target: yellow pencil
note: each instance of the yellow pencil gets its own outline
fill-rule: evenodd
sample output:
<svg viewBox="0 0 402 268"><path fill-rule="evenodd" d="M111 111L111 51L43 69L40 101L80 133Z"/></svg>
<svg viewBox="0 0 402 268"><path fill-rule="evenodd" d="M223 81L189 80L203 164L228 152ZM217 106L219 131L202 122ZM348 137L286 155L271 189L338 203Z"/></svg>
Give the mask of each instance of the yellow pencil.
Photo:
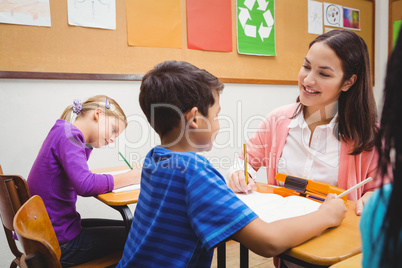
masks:
<svg viewBox="0 0 402 268"><path fill-rule="evenodd" d="M244 165L245 179L247 186L248 184L248 179L247 164L247 148L245 143L244 146Z"/></svg>

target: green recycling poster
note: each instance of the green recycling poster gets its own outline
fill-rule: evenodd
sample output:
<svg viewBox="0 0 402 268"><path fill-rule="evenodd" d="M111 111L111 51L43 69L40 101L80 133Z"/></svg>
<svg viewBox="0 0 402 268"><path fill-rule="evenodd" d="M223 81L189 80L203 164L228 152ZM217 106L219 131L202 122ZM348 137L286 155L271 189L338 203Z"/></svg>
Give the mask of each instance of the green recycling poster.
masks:
<svg viewBox="0 0 402 268"><path fill-rule="evenodd" d="M240 54L258 55L267 56L276 56L275 37L275 23L274 0L237 0L237 30L238 52Z"/></svg>

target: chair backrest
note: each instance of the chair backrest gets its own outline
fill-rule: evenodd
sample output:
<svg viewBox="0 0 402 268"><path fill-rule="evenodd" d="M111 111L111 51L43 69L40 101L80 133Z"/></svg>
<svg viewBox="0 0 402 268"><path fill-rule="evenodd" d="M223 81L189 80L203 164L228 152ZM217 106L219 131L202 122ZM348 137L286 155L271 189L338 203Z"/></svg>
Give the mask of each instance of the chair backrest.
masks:
<svg viewBox="0 0 402 268"><path fill-rule="evenodd" d="M30 198L29 200L24 203L16 214L14 218L13 226L26 255L25 262L29 268L34 267L61 267L60 261L61 252L59 244L51 222L44 204L42 198L36 195ZM38 256L40 261L38 266Z"/></svg>
<svg viewBox="0 0 402 268"><path fill-rule="evenodd" d="M13 237L13 222L14 216L23 203L24 203L29 199L30 195L28 187L26 181L21 176L13 175L0 175L0 214L5 232L6 236L10 249L16 258L12 262L11 267L19 266L19 260L22 254L18 249L18 248Z"/></svg>

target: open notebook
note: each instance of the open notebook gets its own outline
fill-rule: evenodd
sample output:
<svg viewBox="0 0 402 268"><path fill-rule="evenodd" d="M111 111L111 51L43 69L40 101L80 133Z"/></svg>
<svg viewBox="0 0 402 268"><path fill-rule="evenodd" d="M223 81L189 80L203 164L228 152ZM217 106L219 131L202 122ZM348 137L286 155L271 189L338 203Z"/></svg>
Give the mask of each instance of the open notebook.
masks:
<svg viewBox="0 0 402 268"><path fill-rule="evenodd" d="M128 191L140 189L140 184L134 184L132 185L131 185L119 188L112 191L113 192L115 193ZM126 169L126 170L117 171L113 172L107 172L103 174L106 174L115 175L123 173L130 171L130 169Z"/></svg>
<svg viewBox="0 0 402 268"><path fill-rule="evenodd" d="M297 196L293 196L283 197L279 195L270 193L259 193L254 191L247 194L236 194L239 198L255 212L263 221L267 222L271 222L276 221L282 219L294 217L304 215L315 211L320 207L321 203L303 197Z"/></svg>

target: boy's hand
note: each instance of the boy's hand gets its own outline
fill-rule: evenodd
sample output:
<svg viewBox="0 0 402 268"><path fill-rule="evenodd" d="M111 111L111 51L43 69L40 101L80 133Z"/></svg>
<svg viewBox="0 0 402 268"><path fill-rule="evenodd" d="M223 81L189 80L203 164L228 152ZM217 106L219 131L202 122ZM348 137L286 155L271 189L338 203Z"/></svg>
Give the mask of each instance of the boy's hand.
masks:
<svg viewBox="0 0 402 268"><path fill-rule="evenodd" d="M255 183L251 176L248 176L248 185L246 184L245 175L243 170L238 170L240 171L233 172L228 181L228 185L230 189L231 189L236 193L247 193L248 191L255 190L257 188Z"/></svg>
<svg viewBox="0 0 402 268"><path fill-rule="evenodd" d="M347 209L343 200L339 198L335 198L337 194L330 194L332 193L328 194L325 200L321 206L319 207L320 211L321 209L326 210L327 216L331 227L334 227L339 225L345 217L345 212L346 214Z"/></svg>

